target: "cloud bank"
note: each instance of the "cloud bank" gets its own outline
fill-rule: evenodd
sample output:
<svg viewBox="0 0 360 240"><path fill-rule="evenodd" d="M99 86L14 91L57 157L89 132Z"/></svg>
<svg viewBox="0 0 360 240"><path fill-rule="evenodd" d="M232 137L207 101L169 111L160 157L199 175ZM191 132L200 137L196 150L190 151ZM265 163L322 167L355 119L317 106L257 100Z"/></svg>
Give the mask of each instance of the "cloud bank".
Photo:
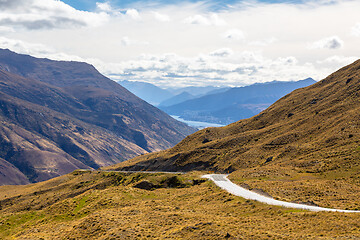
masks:
<svg viewBox="0 0 360 240"><path fill-rule="evenodd" d="M79 11L60 1L52 0L0 0L0 7L1 11L0 20L0 26L4 26L14 28L23 28L31 30L44 29L69 28L75 28L89 26L98 26L108 20L108 15L102 12L98 13Z"/></svg>
<svg viewBox="0 0 360 240"><path fill-rule="evenodd" d="M258 82L278 80L297 80L310 77L320 80L338 68L350 63L359 57L360 47L358 43L360 35L360 23L353 20L358 18L359 1L350 0L324 1L306 1L300 4L281 3L269 4L254 1L240 2L214 10L211 6L211 1L203 2L180 2L175 5L157 3L142 5L131 5L127 8L121 8L112 1L98 2L94 11L80 11L60 1L54 0L0 0L0 48L8 48L17 52L55 59L86 61L92 64L106 75L116 80L133 80L149 82L161 86L187 86L192 85L241 86Z"/></svg>

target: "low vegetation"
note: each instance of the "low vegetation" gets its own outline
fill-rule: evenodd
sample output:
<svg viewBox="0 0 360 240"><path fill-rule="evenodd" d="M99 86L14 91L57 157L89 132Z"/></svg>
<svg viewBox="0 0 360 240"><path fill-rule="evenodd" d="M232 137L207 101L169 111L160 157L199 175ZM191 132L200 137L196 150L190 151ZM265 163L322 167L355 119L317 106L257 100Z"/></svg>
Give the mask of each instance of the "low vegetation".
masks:
<svg viewBox="0 0 360 240"><path fill-rule="evenodd" d="M0 186L0 239L316 239L351 239L360 238L360 223L358 214L353 214L318 212L313 212L270 206L234 196L220 189L211 182L200 178L202 172L192 172L187 174L133 173L77 171L70 174L44 182L23 186ZM136 186L145 181L152 184L153 188L143 189ZM239 181L241 176L236 176Z"/></svg>

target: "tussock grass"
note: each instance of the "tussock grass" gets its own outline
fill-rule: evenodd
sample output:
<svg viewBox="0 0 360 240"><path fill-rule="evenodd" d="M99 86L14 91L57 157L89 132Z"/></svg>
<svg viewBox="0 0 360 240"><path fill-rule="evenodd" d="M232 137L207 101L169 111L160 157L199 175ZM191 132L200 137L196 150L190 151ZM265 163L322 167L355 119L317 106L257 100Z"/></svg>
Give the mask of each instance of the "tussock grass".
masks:
<svg viewBox="0 0 360 240"><path fill-rule="evenodd" d="M118 173L90 172L82 172L81 174L75 173L45 182L27 186L18 186L17 192L5 197L1 196L0 225L0 239L7 239L188 239L314 239L345 238L360 238L360 217L356 214L312 212L284 208L266 205L234 196L220 189L210 181L198 182L200 172L177 176L183 187L164 187L151 190L138 189L133 186L144 180L157 184L176 175L141 173L132 174Z"/></svg>

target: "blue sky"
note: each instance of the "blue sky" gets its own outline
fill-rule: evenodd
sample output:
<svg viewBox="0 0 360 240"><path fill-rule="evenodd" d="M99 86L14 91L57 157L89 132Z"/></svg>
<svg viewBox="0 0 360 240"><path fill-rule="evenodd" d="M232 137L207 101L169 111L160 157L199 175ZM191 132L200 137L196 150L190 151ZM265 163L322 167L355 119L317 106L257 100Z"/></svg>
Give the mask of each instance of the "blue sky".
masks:
<svg viewBox="0 0 360 240"><path fill-rule="evenodd" d="M126 8L140 3L153 4L163 4L161 5L170 4L182 3L185 1L179 0L167 0L151 1L141 0L137 1L121 0L112 0L110 1L98 1L101 2L108 2L121 8ZM62 0L62 1L79 10L91 11L95 9L96 7L96 1L88 0ZM203 1L192 0L187 2L208 2L212 4L213 4L214 9L219 8L221 8L226 5L231 4L242 2L243 1L235 0L229 0L221 1L223 0ZM268 3L300 3L303 1L301 0L259 0L259 2Z"/></svg>
<svg viewBox="0 0 360 240"><path fill-rule="evenodd" d="M0 48L7 48L16 52L59 60L71 60L88 62L96 67L100 72L114 80L145 81L161 87L208 86L242 86L261 82L298 80L311 77L318 81L343 66L360 58L360 0L351 0L257 1L253 0L241 1L228 0L200 1L137 1L115 0L102 1L84 0L35 0L0 0Z"/></svg>

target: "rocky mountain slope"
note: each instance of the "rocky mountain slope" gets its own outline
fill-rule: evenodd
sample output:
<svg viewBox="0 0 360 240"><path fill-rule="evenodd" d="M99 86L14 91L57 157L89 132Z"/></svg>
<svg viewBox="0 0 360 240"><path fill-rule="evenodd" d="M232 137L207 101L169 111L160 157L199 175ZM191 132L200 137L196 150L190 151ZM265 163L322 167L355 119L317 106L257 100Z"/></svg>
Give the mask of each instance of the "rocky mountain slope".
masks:
<svg viewBox="0 0 360 240"><path fill-rule="evenodd" d="M141 156L111 168L114 169L184 171L197 169L227 172L242 169L241 175L248 171L249 176L281 176L285 178L293 171L306 174L319 174L333 172L340 175L345 174L357 178L359 171L359 164L360 150L359 146L360 134L360 59L352 64L341 69L319 82L308 87L296 90L282 98L258 115L248 119L242 120L222 128L210 128L199 131L189 136L173 148L160 152Z"/></svg>
<svg viewBox="0 0 360 240"><path fill-rule="evenodd" d="M94 67L85 63L54 61L16 54L8 50L0 50L0 157L1 161L0 176L0 184L16 184L40 181L64 174L79 168L96 168L120 162L144 153L169 148L195 130L175 120L158 109L138 98L121 86L100 74Z"/></svg>

